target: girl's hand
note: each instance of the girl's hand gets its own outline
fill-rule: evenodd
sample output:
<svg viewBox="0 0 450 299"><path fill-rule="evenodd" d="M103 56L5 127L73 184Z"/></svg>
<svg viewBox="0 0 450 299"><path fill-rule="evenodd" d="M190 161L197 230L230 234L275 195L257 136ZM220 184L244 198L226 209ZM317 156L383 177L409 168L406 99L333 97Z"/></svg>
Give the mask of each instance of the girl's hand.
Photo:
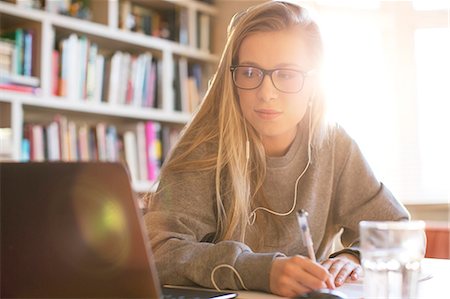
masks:
<svg viewBox="0 0 450 299"><path fill-rule="evenodd" d="M357 258L350 254L344 253L339 255L334 258L328 259L321 264L330 272L333 277L334 282L336 286L340 286L348 279L353 280L357 280L361 277L362 273L362 268Z"/></svg>
<svg viewBox="0 0 450 299"><path fill-rule="evenodd" d="M272 263L270 274L270 291L277 295L287 297L292 297L322 288L335 288L333 281L334 277L328 272L326 268L319 264L314 262L307 258L302 256L294 256L292 257L280 257L275 259Z"/></svg>

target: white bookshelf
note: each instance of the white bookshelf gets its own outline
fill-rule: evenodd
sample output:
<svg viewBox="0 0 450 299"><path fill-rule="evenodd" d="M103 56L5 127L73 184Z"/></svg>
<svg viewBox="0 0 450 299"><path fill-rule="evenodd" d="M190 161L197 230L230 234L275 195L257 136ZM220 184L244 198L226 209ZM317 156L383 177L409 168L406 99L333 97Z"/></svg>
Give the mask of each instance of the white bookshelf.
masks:
<svg viewBox="0 0 450 299"><path fill-rule="evenodd" d="M111 123L120 125L124 123L128 125L142 121L156 121L164 125L181 127L191 119L191 112L175 111L175 97L174 84L175 74L174 67L180 57L202 65L212 70L219 58L208 50L200 50L197 43L198 36L197 19L199 14L205 14L212 17L218 14L215 6L192 0L156 0L152 1L130 0L133 4L149 6L183 9L187 12L189 43L181 44L175 41L123 30L119 28L120 1L116 0L100 1L92 1L93 21L88 21L52 13L38 9L24 8L12 3L8 3L0 0L0 22L2 31L8 27L19 27L23 24L33 23L38 28L37 47L34 57L37 61L37 66L33 72L33 77L15 76L14 80L28 84L38 84L40 88L33 94L4 90L0 90L0 128L10 128L11 136L11 147L9 160L19 161L21 157L21 143L23 138L24 124L30 121L52 121L51 116L58 114L69 114L72 119L106 119ZM160 107L153 108L103 102L91 102L80 99L70 99L53 95L52 90L52 52L59 40L70 35L72 33L86 37L101 48L113 51L128 51L135 53L151 52L161 65L159 74L161 99ZM134 181L133 188L139 192L148 191L153 184L149 181ZM4 73L3 77L12 76ZM209 72L206 76L213 75Z"/></svg>

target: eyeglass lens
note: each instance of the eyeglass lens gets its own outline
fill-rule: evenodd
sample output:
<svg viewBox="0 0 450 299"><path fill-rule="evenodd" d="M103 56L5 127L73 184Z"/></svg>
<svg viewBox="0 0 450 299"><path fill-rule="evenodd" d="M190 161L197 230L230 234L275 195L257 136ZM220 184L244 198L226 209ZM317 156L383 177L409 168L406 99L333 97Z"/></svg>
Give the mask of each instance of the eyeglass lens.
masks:
<svg viewBox="0 0 450 299"><path fill-rule="evenodd" d="M234 82L238 88L245 89L253 89L258 88L261 84L264 78L265 74L270 75L272 82L277 89L283 92L293 93L298 92L302 89L304 81L303 72L291 69L286 69L264 70L259 68L248 66L236 66L233 71L233 76Z"/></svg>

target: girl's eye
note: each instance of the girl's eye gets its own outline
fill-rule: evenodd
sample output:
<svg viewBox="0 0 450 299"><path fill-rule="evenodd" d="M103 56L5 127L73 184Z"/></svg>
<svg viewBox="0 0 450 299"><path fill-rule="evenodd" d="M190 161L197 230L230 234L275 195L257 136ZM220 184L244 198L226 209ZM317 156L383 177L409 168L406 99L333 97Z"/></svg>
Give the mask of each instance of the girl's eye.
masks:
<svg viewBox="0 0 450 299"><path fill-rule="evenodd" d="M249 68L245 69L243 73L245 74L243 75L249 78L256 76L257 74L253 68Z"/></svg>
<svg viewBox="0 0 450 299"><path fill-rule="evenodd" d="M292 79L299 75L296 72L288 70L281 70L277 72L277 77L284 80L288 79Z"/></svg>

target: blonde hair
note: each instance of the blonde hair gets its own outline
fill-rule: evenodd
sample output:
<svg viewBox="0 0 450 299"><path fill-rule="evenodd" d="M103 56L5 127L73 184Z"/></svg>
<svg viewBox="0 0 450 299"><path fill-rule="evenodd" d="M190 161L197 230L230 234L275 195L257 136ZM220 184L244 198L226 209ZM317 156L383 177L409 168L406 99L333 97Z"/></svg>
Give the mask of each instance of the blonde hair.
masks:
<svg viewBox="0 0 450 299"><path fill-rule="evenodd" d="M234 16L228 28L228 39L216 72L200 108L186 128L171 155L162 168L161 176L192 171L215 171L215 200L217 223L215 241L235 239L243 242L254 202L263 202L264 198L262 187L266 173L265 152L258 134L251 126L246 124L240 108L239 102L230 71L230 65L237 64L239 47L246 37L254 32L283 30L292 26L301 26L310 40L311 50L311 58L319 70L322 57L322 41L317 25L313 22L304 8L283 2L264 2ZM315 92L311 107L312 127L312 149L319 148L326 135L326 128L324 120L324 100L319 88ZM209 149L202 155L195 154L197 148ZM249 140L250 155L247 159L246 144Z"/></svg>

